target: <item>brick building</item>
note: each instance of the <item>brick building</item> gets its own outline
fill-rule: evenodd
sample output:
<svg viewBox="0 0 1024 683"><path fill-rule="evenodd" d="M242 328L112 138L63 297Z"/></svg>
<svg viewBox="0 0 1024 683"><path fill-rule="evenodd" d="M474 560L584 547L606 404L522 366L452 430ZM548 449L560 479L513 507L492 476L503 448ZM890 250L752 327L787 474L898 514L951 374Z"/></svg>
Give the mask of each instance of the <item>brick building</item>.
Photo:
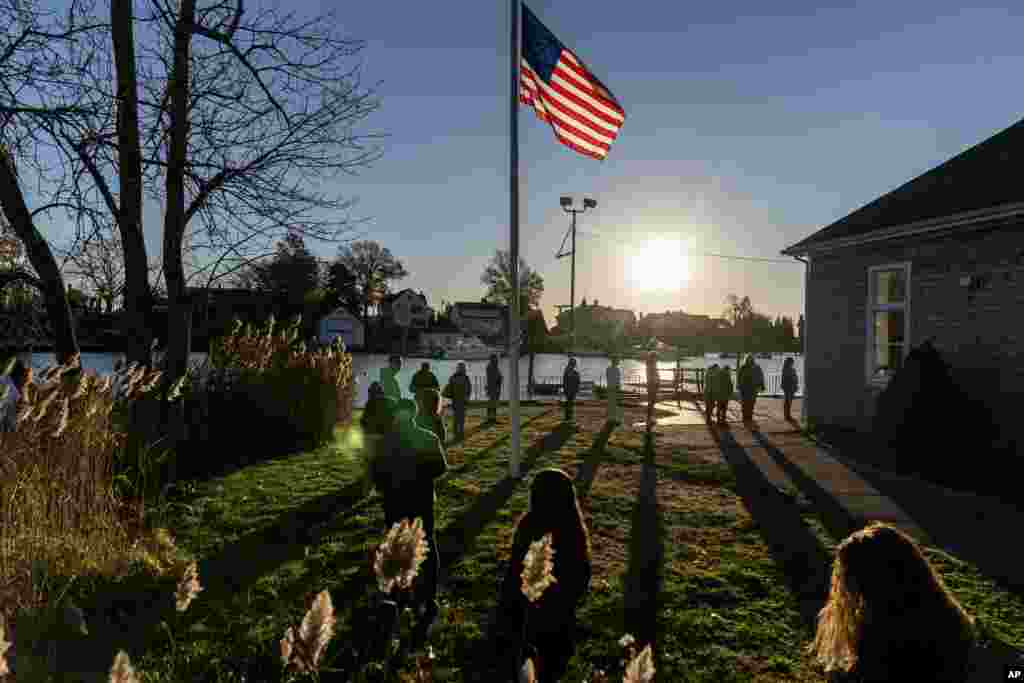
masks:
<svg viewBox="0 0 1024 683"><path fill-rule="evenodd" d="M1012 409L1024 395L1024 189L1019 175L1024 163L1024 119L781 252L806 261L804 414L818 423L869 429L879 395L912 349L928 339L951 366L955 382L975 400L984 402L997 426L992 446L1016 449L1024 433Z"/></svg>

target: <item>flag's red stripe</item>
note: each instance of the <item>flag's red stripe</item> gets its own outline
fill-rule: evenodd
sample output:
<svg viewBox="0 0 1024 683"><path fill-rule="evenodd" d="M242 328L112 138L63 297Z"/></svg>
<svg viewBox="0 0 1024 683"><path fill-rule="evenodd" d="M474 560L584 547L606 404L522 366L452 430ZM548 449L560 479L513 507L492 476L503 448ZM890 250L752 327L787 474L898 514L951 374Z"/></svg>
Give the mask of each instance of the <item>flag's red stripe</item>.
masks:
<svg viewBox="0 0 1024 683"><path fill-rule="evenodd" d="M557 139L564 145L579 153L597 160L603 160L605 157L598 154L590 150L581 147L572 142L572 141L565 138L558 134L557 129L555 132Z"/></svg>
<svg viewBox="0 0 1024 683"><path fill-rule="evenodd" d="M596 133L604 135L608 137L612 140L616 137L617 131L613 130L608 130L597 126L581 115L566 107L560 102L553 98L542 98L544 102L558 119L575 128L582 127L586 129L586 135L579 135L593 144L598 144L602 146L607 146L610 142L602 141L591 137L590 133Z"/></svg>
<svg viewBox="0 0 1024 683"><path fill-rule="evenodd" d="M605 106L618 112L624 116L624 112L619 104L606 97L602 88L595 83L591 74L579 64L578 59L575 55L569 52L573 59L561 58L558 64L572 71L588 84L595 99L601 101ZM568 51L564 49L563 54Z"/></svg>
<svg viewBox="0 0 1024 683"><path fill-rule="evenodd" d="M610 144L599 140L595 138L586 132L580 129L571 122L561 117L556 113L552 114L557 121L559 126L583 141L594 146L607 150L610 148Z"/></svg>
<svg viewBox="0 0 1024 683"><path fill-rule="evenodd" d="M620 126L621 122L617 121L605 113L601 111L590 102L578 96L552 80L547 86L572 102L585 109L597 118L616 128Z"/></svg>

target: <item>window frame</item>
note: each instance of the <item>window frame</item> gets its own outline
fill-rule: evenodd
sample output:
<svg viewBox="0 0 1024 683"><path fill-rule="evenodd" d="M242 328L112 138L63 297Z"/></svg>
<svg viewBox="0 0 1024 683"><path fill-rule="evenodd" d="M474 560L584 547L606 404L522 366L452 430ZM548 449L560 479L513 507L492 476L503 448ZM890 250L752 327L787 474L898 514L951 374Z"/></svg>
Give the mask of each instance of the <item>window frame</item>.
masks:
<svg viewBox="0 0 1024 683"><path fill-rule="evenodd" d="M875 376L875 335L874 316L875 312L902 311L904 315L904 327L902 357L904 361L909 353L911 342L911 261L868 266L867 301L865 320L866 342L865 362L866 382L871 387L884 388L891 380L892 374L882 378ZM876 272L902 270L905 278L905 291L903 303L875 304L875 282Z"/></svg>

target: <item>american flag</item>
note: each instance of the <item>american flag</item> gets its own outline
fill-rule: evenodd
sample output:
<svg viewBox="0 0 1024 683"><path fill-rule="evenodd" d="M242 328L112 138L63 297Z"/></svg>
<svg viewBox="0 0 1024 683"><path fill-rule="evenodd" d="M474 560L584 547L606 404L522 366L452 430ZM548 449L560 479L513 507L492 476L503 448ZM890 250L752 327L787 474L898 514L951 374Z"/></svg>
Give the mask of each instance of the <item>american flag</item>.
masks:
<svg viewBox="0 0 1024 683"><path fill-rule="evenodd" d="M580 153L600 160L604 159L624 120L624 111L610 91L600 82L574 53L563 45L537 18L524 3L522 7L522 20L520 102L533 107L538 117L551 125L558 140L563 144Z"/></svg>

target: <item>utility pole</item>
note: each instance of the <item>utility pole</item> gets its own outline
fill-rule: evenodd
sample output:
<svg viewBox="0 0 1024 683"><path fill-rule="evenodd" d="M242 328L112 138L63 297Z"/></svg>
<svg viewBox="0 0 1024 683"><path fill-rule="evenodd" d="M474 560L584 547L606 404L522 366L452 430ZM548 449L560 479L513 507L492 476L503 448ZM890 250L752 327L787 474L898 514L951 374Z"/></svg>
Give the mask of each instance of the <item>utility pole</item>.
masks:
<svg viewBox="0 0 1024 683"><path fill-rule="evenodd" d="M575 348L575 267L576 245L576 220L577 214L583 213L588 209L596 208L597 202L590 198L584 198L582 210L573 208L573 198L568 196L562 196L559 201L564 212L572 214L571 225L571 251L567 253L558 253L555 258L561 258L565 256L571 256L571 282L570 309L570 355Z"/></svg>

